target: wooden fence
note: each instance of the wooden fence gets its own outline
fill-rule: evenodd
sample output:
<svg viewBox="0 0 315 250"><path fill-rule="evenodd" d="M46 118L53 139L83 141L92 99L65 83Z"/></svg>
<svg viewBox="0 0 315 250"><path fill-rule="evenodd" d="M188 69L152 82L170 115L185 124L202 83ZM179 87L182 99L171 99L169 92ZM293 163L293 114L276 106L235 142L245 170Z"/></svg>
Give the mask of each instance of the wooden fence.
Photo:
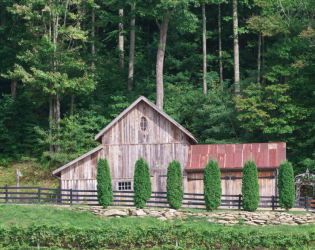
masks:
<svg viewBox="0 0 315 250"><path fill-rule="evenodd" d="M82 204L86 205L99 206L97 198L97 190L91 190L53 189L36 187L0 187L0 204L10 204L14 203L33 204L46 204L69 205ZM184 193L183 203L182 208L194 208L205 209L204 194ZM238 195L222 195L221 204L220 208L242 210L242 194ZM111 206L133 206L133 191L114 191L114 202ZM152 192L151 198L147 202L147 207L168 207L166 196L166 192ZM260 202L258 207L265 208L270 208L273 210L279 208L278 197L276 196L260 196ZM309 197L296 197L296 202L294 208L305 208L307 212L310 209L315 209L315 198Z"/></svg>

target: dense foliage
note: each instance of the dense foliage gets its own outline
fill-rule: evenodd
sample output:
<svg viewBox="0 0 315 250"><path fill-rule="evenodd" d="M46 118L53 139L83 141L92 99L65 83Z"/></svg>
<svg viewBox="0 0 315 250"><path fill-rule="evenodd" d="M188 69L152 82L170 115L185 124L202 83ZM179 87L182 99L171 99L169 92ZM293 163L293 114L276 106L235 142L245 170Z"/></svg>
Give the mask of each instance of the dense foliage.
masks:
<svg viewBox="0 0 315 250"><path fill-rule="evenodd" d="M205 228L199 228L197 222L195 225L187 224L178 225L164 222L159 225L146 226L140 225L136 227L128 225L121 227L100 227L81 228L72 226L44 225L39 225L33 224L28 227L0 227L0 242L1 248L9 246L16 246L10 249L29 249L28 246L36 246L38 241L41 247L48 246L54 247L53 250L57 247L67 248L71 247L87 249L94 248L92 249L108 248L108 246L115 246L119 249L132 248L136 246L145 248L154 246L169 245L175 245L176 238L178 240L180 249L207 249L211 247L215 248L219 243L223 248L232 247L244 247L251 248L256 247L290 249L309 249L315 240L315 230L310 228L306 231L286 232L266 232L262 233L259 229L248 226L235 228L220 226Z"/></svg>
<svg viewBox="0 0 315 250"><path fill-rule="evenodd" d="M250 160L246 162L245 163L243 168L242 183L242 195L243 199L242 201L242 205L245 211L254 211L258 208L259 200L260 202L259 193L258 172L256 165L254 160Z"/></svg>
<svg viewBox="0 0 315 250"><path fill-rule="evenodd" d="M206 165L204 172L203 182L204 184L204 198L207 211L208 210L212 211L216 209L221 205L221 196L222 192L221 181L221 174L218 162L216 160L210 159L210 160Z"/></svg>
<svg viewBox="0 0 315 250"><path fill-rule="evenodd" d="M110 168L108 162L106 158L104 159L100 158L97 165L97 197L100 204L105 208L113 203L114 199L113 193L113 189L111 177Z"/></svg>
<svg viewBox="0 0 315 250"><path fill-rule="evenodd" d="M278 179L278 186L279 200L279 204L281 208L285 208L287 210L293 208L293 207L295 203L295 188L293 170L292 164L288 161L284 161L286 162L280 164L279 168Z"/></svg>
<svg viewBox="0 0 315 250"><path fill-rule="evenodd" d="M134 173L134 181L133 185L134 191L134 199L133 197L134 202L134 206L138 208L142 208L145 207L147 201L150 199L152 191L151 186L150 174L150 170L147 162L144 161L142 157L140 159L136 161Z"/></svg>
<svg viewBox="0 0 315 250"><path fill-rule="evenodd" d="M184 194L182 186L183 182L182 177L182 169L179 161L173 160L173 161L169 163L167 170L167 178L166 182L167 182L166 188L167 194L167 202L171 208L176 209L180 208L181 207Z"/></svg>
<svg viewBox="0 0 315 250"><path fill-rule="evenodd" d="M205 1L207 57L207 93L203 94L203 59L201 2L195 0L175 1L147 0L123 1L113 0L109 1L91 0L87 1L63 0L42 1L38 0L7 0L0 3L0 163L6 165L25 156L38 159L49 170L55 169L96 146L93 137L98 132L142 94L154 103L156 99L156 81L157 50L164 49L164 111L196 136L200 143L286 142L288 159L292 162L295 174L305 172L307 165L314 159L315 137L315 70L315 43L314 0L278 0L238 0L240 92L235 94L234 77L233 14L232 1ZM160 46L160 29L168 18L167 43ZM134 63L130 62L131 36L131 30L135 31ZM124 45L123 50L118 49L119 33L123 36ZM219 37L222 45L222 69L220 72ZM130 68L134 69L132 85L128 85ZM219 9L221 17L221 30L218 25ZM130 23L134 16L136 25ZM119 10L123 10L124 14L119 16Z"/></svg>

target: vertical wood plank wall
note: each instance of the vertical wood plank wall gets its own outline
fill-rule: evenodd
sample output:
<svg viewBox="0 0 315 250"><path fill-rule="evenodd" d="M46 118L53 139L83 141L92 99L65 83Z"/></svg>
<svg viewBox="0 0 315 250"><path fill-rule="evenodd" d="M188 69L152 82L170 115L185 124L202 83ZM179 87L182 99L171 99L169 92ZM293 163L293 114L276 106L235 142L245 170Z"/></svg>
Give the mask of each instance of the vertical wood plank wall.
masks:
<svg viewBox="0 0 315 250"><path fill-rule="evenodd" d="M96 190L96 176L97 162L100 157L106 157L110 165L113 187L114 191L118 191L118 182L125 182L130 181L133 189L133 179L135 163L141 156L149 163L152 186L152 191L162 192L166 192L166 180L167 168L170 161L177 159L181 164L183 172L183 183L184 191L187 192L187 175L184 169L187 165L188 149L191 143L191 139L187 135L171 122L144 102L141 101L110 128L106 131L102 137L102 142L103 148L97 152L86 157L82 160L61 171L61 181L62 189L84 190ZM148 129L145 133L140 130L140 120L144 115L148 121ZM157 163L158 167L154 167Z"/></svg>

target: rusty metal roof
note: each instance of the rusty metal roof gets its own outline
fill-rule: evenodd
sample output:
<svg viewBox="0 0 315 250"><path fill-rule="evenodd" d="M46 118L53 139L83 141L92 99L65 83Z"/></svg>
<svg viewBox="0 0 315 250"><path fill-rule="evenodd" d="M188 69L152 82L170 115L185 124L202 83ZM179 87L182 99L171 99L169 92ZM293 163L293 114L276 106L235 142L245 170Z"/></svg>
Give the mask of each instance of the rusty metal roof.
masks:
<svg viewBox="0 0 315 250"><path fill-rule="evenodd" d="M286 142L281 142L279 143L263 143L241 144L222 144L200 145L190 145L188 153L188 161L185 170L203 170L207 162L212 158L217 160L219 164L220 169L232 169L243 168L244 163L249 159L255 160L256 166L260 168L272 168L279 167L280 163L285 161L286 157Z"/></svg>

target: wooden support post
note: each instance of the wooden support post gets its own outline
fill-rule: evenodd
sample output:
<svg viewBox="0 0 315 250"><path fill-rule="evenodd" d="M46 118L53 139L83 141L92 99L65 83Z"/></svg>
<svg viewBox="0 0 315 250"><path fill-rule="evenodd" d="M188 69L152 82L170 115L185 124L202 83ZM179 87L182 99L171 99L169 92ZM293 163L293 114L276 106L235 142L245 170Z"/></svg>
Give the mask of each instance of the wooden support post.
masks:
<svg viewBox="0 0 315 250"><path fill-rule="evenodd" d="M16 192L18 193L19 192L19 188L18 190L19 184L19 180L20 174L19 169L16 169L17 183L16 185L17 189L16 188L17 191ZM18 196L16 197L19 197L19 194L16 195Z"/></svg>
<svg viewBox="0 0 315 250"><path fill-rule="evenodd" d="M6 184L5 191L6 199L6 203L8 203L8 186Z"/></svg>
<svg viewBox="0 0 315 250"><path fill-rule="evenodd" d="M274 200L275 196L273 194L272 196L272 209L274 212Z"/></svg>
<svg viewBox="0 0 315 250"><path fill-rule="evenodd" d="M42 188L38 187L38 202L40 205L40 199L41 193L40 195L41 191L41 189Z"/></svg>
<svg viewBox="0 0 315 250"><path fill-rule="evenodd" d="M72 189L70 189L70 207L72 204Z"/></svg>
<svg viewBox="0 0 315 250"><path fill-rule="evenodd" d="M309 209L309 202L308 198L310 197L306 196L305 199L305 206L307 213Z"/></svg>
<svg viewBox="0 0 315 250"><path fill-rule="evenodd" d="M239 205L238 209L241 210L241 202L242 196L243 195L239 194Z"/></svg>

